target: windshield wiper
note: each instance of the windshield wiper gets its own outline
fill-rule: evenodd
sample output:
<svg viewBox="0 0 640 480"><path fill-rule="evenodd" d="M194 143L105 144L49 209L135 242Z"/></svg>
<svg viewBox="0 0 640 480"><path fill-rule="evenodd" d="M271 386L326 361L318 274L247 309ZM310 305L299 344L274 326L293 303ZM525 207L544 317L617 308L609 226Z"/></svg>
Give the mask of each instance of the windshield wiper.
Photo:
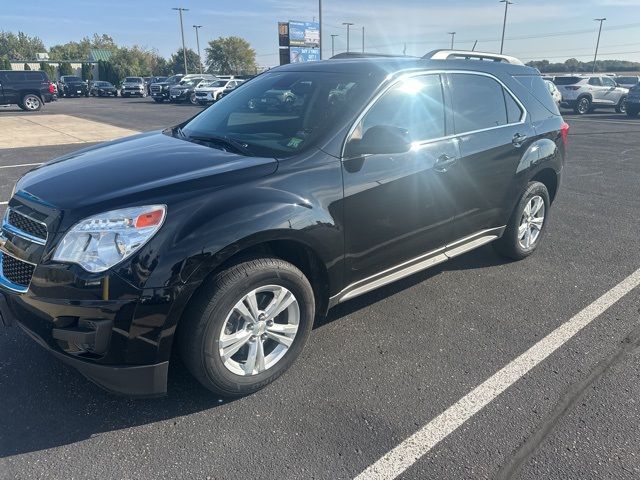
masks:
<svg viewBox="0 0 640 480"><path fill-rule="evenodd" d="M253 154L246 144L227 136L215 135L186 135L180 130L179 134L188 140L194 140L209 143L213 143L230 147L238 153L249 156L253 156Z"/></svg>

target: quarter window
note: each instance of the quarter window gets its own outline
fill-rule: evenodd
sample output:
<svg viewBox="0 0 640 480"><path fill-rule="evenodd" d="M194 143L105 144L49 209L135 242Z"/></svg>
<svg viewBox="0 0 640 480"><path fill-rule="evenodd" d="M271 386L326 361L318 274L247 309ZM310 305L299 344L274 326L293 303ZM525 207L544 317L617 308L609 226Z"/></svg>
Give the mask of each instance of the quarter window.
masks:
<svg viewBox="0 0 640 480"><path fill-rule="evenodd" d="M505 95L502 85L490 77L472 74L452 74L451 79L455 132L459 134L505 125L511 121L508 117L506 100L507 96L513 101L509 94ZM522 112L518 114L514 107L520 108L516 104L510 106L510 115L520 117Z"/></svg>
<svg viewBox="0 0 640 480"><path fill-rule="evenodd" d="M354 134L356 138L362 135L371 127L383 125L398 127L408 131L411 141L422 141L439 138L445 136L445 112L443 90L440 75L425 75L403 79L392 87L379 98L365 116Z"/></svg>
<svg viewBox="0 0 640 480"><path fill-rule="evenodd" d="M598 77L591 77L589 80L589 85L594 86L602 86L602 82L600 78Z"/></svg>
<svg viewBox="0 0 640 480"><path fill-rule="evenodd" d="M520 121L522 117L522 111L520 107L509 92L507 92L503 87L503 93L507 110L507 117L508 123L516 123Z"/></svg>

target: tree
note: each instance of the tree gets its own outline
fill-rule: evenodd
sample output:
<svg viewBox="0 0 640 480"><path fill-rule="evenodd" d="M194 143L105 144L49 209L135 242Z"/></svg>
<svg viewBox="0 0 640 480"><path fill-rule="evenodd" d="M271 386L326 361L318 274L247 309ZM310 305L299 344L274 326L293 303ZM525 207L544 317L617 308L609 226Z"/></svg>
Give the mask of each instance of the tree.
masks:
<svg viewBox="0 0 640 480"><path fill-rule="evenodd" d="M25 71L27 71L31 70L31 68L29 64L28 63L24 63L24 67L23 67Z"/></svg>
<svg viewBox="0 0 640 480"><path fill-rule="evenodd" d="M184 73L184 58L183 51L184 50L180 49L172 55L169 61L169 66L172 73ZM186 51L187 64L187 68L188 72L194 73L199 72L199 58L195 51L187 48Z"/></svg>
<svg viewBox="0 0 640 480"><path fill-rule="evenodd" d="M113 39L113 38L106 34L100 34L94 33L92 37L84 37L79 42L71 41L64 44L55 45L51 47L49 52L51 60L60 61L82 61L88 59L91 49L101 49L113 52L119 50Z"/></svg>
<svg viewBox="0 0 640 480"><path fill-rule="evenodd" d="M74 73L72 68L69 62L63 62L59 64L59 74L60 76L73 75Z"/></svg>
<svg viewBox="0 0 640 480"><path fill-rule="evenodd" d="M239 37L232 36L230 37L221 37L208 43L209 46L205 49L207 61L209 65L208 71L212 73L229 74L237 75L242 74L254 74L256 70L256 56L255 52L247 41Z"/></svg>
<svg viewBox="0 0 640 480"><path fill-rule="evenodd" d="M35 59L37 53L46 51L44 44L40 38L36 36L32 37L22 32L15 33L0 31L0 57L4 57L14 61L26 61Z"/></svg>
<svg viewBox="0 0 640 480"><path fill-rule="evenodd" d="M0 57L0 69L5 70L10 70L12 69L10 60L6 57Z"/></svg>
<svg viewBox="0 0 640 480"><path fill-rule="evenodd" d="M50 80L54 81L56 77L56 69L52 65L45 62L41 62L40 65L40 70L44 71L47 75Z"/></svg>
<svg viewBox="0 0 640 480"><path fill-rule="evenodd" d="M81 68L81 75L83 80L92 80L93 78L93 68L92 64L88 63L82 63Z"/></svg>

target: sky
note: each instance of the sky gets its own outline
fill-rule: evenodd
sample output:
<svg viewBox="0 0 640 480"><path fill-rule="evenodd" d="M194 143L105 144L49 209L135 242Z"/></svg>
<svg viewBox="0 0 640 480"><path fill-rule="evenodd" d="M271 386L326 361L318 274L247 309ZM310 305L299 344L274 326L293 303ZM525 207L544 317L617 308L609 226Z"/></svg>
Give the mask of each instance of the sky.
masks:
<svg viewBox="0 0 640 480"><path fill-rule="evenodd" d="M26 0L19 2L3 2L0 29L40 36L47 47L97 33L108 33L120 45L137 45L156 50L167 58L181 46L179 16L171 7L184 7L185 40L188 47L196 49L194 24L203 25L199 32L201 47L214 38L233 35L245 38L256 51L258 64L262 66L275 66L278 62L277 22L292 20L311 21L318 16L318 0ZM350 40L351 50L362 50L362 27L365 27L365 50L369 52L402 54L406 43L406 55L421 55L433 49L450 47L451 32L455 31L456 48L471 49L477 39L477 51L500 51L504 4L494 0L323 0L323 54L326 59L331 53L331 35L336 33L335 52L345 51L347 34L342 22L352 22ZM599 24L592 19L605 17L598 58L640 61L640 0L514 0L509 7L504 53L516 56L525 61L543 59L562 61L573 57L585 62L593 59Z"/></svg>

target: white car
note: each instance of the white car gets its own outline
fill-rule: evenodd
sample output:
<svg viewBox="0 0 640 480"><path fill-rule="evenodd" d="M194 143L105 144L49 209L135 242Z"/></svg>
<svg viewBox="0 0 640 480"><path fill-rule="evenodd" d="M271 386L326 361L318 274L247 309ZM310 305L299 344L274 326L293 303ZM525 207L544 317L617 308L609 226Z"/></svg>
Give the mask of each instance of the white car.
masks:
<svg viewBox="0 0 640 480"><path fill-rule="evenodd" d="M235 88L239 82L233 79L218 79L213 81L201 82L195 90L196 101L201 104L211 103L219 100L223 92L227 88Z"/></svg>
<svg viewBox="0 0 640 480"><path fill-rule="evenodd" d="M583 115L591 112L596 108L604 108L602 107L615 108L616 113L625 113L626 109L626 99L628 92L627 88L619 87L614 79L608 75L598 74L576 74L570 75L558 76L554 78L554 83L558 88L562 95L562 105L573 109L576 114Z"/></svg>
<svg viewBox="0 0 640 480"><path fill-rule="evenodd" d="M545 80L545 82L553 99L556 103L559 106L562 101L562 95L558 89L553 82L549 80Z"/></svg>

